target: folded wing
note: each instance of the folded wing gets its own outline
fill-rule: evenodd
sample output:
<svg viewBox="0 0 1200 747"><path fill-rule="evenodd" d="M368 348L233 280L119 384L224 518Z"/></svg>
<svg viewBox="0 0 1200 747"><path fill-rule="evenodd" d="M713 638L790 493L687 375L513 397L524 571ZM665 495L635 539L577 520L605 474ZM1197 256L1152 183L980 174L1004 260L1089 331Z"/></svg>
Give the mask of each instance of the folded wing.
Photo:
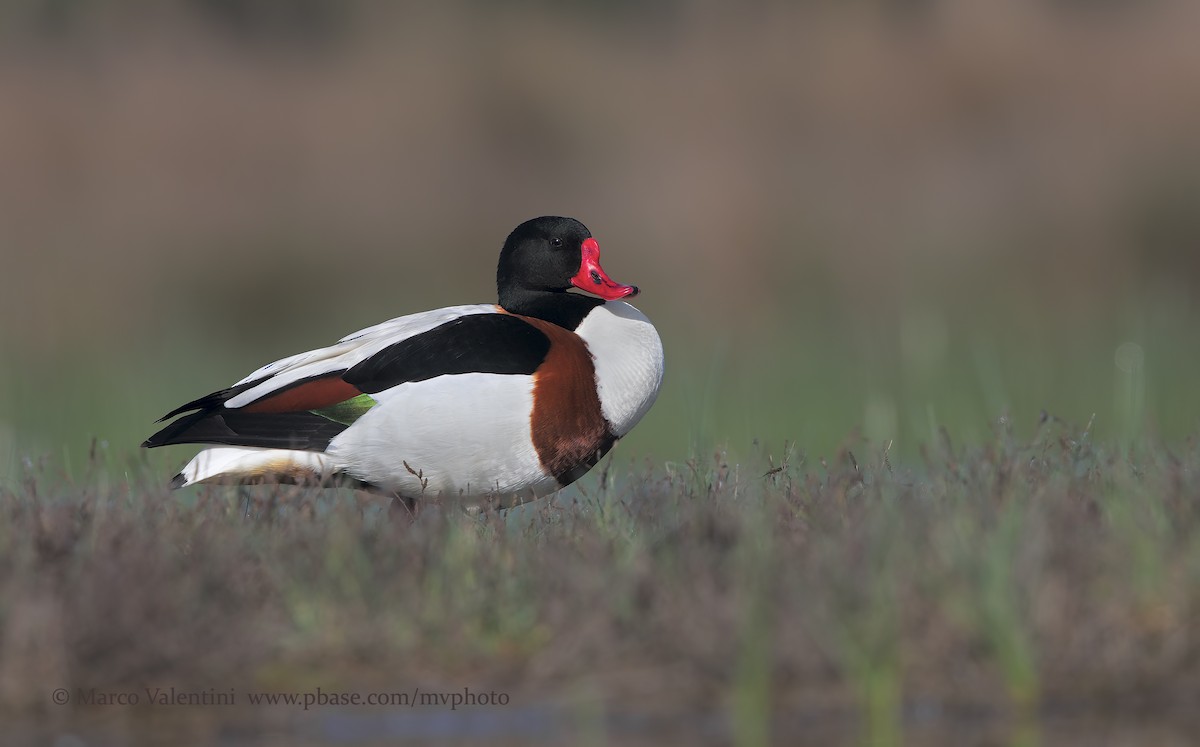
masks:
<svg viewBox="0 0 1200 747"><path fill-rule="evenodd" d="M374 396L402 384L467 373L532 374L547 356L551 341L538 329L516 316L496 312L495 306L480 305L442 309L392 320L344 338L333 346L293 356L265 366L233 386L185 404L162 419L181 416L145 441L145 447L192 443L324 451L331 440L379 402Z"/></svg>

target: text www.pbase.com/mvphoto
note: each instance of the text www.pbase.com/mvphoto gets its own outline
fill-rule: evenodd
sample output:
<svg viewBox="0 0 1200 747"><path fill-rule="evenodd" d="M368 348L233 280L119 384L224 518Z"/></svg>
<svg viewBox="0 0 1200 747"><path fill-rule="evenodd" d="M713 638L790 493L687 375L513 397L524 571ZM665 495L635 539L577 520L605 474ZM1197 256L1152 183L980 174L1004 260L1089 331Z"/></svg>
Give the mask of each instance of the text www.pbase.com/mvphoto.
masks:
<svg viewBox="0 0 1200 747"><path fill-rule="evenodd" d="M95 688L68 690L60 687L51 693L51 699L56 705L101 706L257 706L293 706L308 710L313 707L334 706L438 707L453 710L468 707L507 706L511 700L507 692L478 691L468 687L452 691L428 691L415 687L409 691L350 692L325 690L319 687L313 690L294 692L238 691L234 688L225 689L183 690L173 687L146 687L139 690L104 690Z"/></svg>

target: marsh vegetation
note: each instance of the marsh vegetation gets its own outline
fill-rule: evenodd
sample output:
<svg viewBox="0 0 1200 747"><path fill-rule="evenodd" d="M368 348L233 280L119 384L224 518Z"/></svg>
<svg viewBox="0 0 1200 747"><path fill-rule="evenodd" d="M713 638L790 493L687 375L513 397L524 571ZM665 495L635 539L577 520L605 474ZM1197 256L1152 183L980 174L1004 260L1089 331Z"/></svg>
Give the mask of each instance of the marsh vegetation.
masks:
<svg viewBox="0 0 1200 747"><path fill-rule="evenodd" d="M21 487L0 493L0 616L4 630L0 680L8 713L65 717L47 698L51 688L108 692L171 686L184 690L365 691L472 687L505 692L515 705L558 713L541 738L628 736L629 724L642 719L665 737L748 744L786 743L795 735L898 745L906 733L959 735L964 724L1014 743L1035 744L1040 726L1065 717L1189 725L1200 684L1200 643L1192 633L1200 598L1200 451L1193 441L1177 449L1142 441L1127 448L1095 443L1087 430L1046 417L1031 439L1017 439L1003 422L981 444L959 445L946 434L914 463L897 462L885 446L853 438L829 457L762 445L743 463L718 453L682 463L639 466L610 461L568 497L482 518L431 510L415 525L389 520L376 499L350 493L291 488L207 489L176 497L137 479L65 481L34 471ZM175 725L227 724L245 716L236 709L209 709ZM158 715L144 704L119 716L134 722ZM115 714L80 704L73 717Z"/></svg>

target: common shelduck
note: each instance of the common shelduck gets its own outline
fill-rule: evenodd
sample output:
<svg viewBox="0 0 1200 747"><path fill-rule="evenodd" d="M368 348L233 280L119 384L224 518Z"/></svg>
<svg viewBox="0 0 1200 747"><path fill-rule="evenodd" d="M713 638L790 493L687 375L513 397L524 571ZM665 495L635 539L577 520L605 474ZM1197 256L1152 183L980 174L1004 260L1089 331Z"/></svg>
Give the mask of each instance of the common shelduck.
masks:
<svg viewBox="0 0 1200 747"><path fill-rule="evenodd" d="M497 269L498 304L461 305L402 316L349 335L334 345L271 362L234 385L178 407L159 421L182 415L144 442L145 447L190 443L222 444L198 453L172 481L172 487L217 482L306 482L353 485L391 495L412 511L428 497L453 498L466 507L509 506L549 494L579 479L647 414L659 391L665 365L660 337L646 316L620 299L638 294L638 287L614 282L600 266L598 244L584 224L568 217L540 217L518 225L503 244ZM600 298L567 292L572 285Z"/></svg>

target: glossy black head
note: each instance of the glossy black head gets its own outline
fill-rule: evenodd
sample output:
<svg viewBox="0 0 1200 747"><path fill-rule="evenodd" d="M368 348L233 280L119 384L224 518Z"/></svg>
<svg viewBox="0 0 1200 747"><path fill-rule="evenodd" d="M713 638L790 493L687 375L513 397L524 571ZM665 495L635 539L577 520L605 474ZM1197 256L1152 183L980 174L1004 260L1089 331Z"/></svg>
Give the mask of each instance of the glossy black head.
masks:
<svg viewBox="0 0 1200 747"><path fill-rule="evenodd" d="M565 291L571 284L571 279L578 273L582 260L582 243L592 236L588 228L578 221L570 218L548 216L533 219L520 224L508 237L501 252L497 273L498 288L502 299L507 288L534 291Z"/></svg>
<svg viewBox="0 0 1200 747"><path fill-rule="evenodd" d="M563 324L582 310L583 316L602 301L566 293L572 285L609 301L636 294L638 288L616 283L609 278L599 263L599 246L585 225L571 218L548 216L527 221L518 226L508 237L501 252L497 273L499 302L507 311L546 319L573 328L575 324Z"/></svg>

